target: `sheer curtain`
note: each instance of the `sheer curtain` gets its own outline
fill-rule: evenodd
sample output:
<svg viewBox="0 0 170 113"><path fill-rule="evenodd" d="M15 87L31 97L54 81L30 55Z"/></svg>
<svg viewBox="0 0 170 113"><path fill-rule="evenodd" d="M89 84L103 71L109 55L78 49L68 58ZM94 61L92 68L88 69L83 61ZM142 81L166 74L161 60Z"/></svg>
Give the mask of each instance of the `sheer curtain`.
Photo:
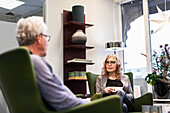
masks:
<svg viewBox="0 0 170 113"><path fill-rule="evenodd" d="M142 12L142 0L134 0L136 1L125 3L127 4L123 4L121 5L122 21L122 40L125 44L126 47L126 41L128 37L127 34L127 32L130 28L130 23L134 21L134 20L142 15L143 15Z"/></svg>
<svg viewBox="0 0 170 113"><path fill-rule="evenodd" d="M122 19L122 37L123 43L124 41L126 45L126 41L128 37L127 34L127 32L130 28L130 23L134 21L136 19L142 15L143 15L143 13L141 9L142 9L142 0L134 0L136 1L129 2L125 4L123 4L121 5ZM149 14L153 14L158 12L156 8L156 5L160 7L158 8L161 8L162 11L169 10L170 8L170 0L148 0L149 8ZM165 3L166 1L166 5Z"/></svg>

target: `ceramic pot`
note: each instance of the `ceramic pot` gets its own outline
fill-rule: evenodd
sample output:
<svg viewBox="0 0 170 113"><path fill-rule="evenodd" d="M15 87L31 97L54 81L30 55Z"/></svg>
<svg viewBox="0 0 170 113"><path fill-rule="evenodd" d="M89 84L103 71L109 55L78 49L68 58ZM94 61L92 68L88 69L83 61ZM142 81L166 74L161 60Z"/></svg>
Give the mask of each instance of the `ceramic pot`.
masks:
<svg viewBox="0 0 170 113"><path fill-rule="evenodd" d="M75 21L79 22L84 23L84 7L80 5L76 5L72 7L72 15L73 21Z"/></svg>
<svg viewBox="0 0 170 113"><path fill-rule="evenodd" d="M86 41L87 41L87 37L83 32L83 31L79 29L79 30L76 31L72 36L72 43L76 45L85 45Z"/></svg>
<svg viewBox="0 0 170 113"><path fill-rule="evenodd" d="M167 99L169 95L169 89L168 84L160 81L157 81L155 85L153 87L155 95L157 99Z"/></svg>

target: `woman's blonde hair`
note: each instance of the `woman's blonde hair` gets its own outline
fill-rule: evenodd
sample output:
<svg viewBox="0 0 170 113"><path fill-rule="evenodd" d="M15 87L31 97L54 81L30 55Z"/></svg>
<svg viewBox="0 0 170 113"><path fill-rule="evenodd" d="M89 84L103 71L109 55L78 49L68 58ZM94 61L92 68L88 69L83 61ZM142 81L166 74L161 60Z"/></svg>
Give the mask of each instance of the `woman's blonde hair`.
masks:
<svg viewBox="0 0 170 113"><path fill-rule="evenodd" d="M107 56L104 61L102 69L102 75L108 76L109 74L109 72L107 72L106 65L106 61L110 58L112 57L115 58L116 64L116 69L115 73L116 71L115 76L118 80L121 78L122 74L122 70L121 63L115 54L110 54L108 55Z"/></svg>

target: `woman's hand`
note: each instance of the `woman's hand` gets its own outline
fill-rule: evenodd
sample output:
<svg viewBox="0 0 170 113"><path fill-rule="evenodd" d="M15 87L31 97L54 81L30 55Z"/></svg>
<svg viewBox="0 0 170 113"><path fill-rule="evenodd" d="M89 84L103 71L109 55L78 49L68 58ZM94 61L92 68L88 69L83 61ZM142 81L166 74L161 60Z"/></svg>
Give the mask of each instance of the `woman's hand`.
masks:
<svg viewBox="0 0 170 113"><path fill-rule="evenodd" d="M106 87L104 90L105 93L110 93L115 91L115 88L113 87Z"/></svg>

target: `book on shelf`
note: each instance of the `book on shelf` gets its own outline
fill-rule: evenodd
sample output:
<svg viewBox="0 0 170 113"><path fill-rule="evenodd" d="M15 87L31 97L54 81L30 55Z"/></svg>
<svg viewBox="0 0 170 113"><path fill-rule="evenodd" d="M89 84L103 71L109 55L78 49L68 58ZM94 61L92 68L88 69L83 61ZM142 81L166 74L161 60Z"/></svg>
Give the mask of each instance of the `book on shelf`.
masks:
<svg viewBox="0 0 170 113"><path fill-rule="evenodd" d="M87 80L87 77L70 77L72 78L68 78L68 80Z"/></svg>
<svg viewBox="0 0 170 113"><path fill-rule="evenodd" d="M92 63L92 60L82 59L79 58L75 58L71 60L67 60L67 63L75 62L78 63Z"/></svg>
<svg viewBox="0 0 170 113"><path fill-rule="evenodd" d="M83 79L86 80L87 79L86 74L86 72L84 71L72 71L74 72L69 72L69 76L68 78L69 80L78 79L76 80L80 79L79 80Z"/></svg>

